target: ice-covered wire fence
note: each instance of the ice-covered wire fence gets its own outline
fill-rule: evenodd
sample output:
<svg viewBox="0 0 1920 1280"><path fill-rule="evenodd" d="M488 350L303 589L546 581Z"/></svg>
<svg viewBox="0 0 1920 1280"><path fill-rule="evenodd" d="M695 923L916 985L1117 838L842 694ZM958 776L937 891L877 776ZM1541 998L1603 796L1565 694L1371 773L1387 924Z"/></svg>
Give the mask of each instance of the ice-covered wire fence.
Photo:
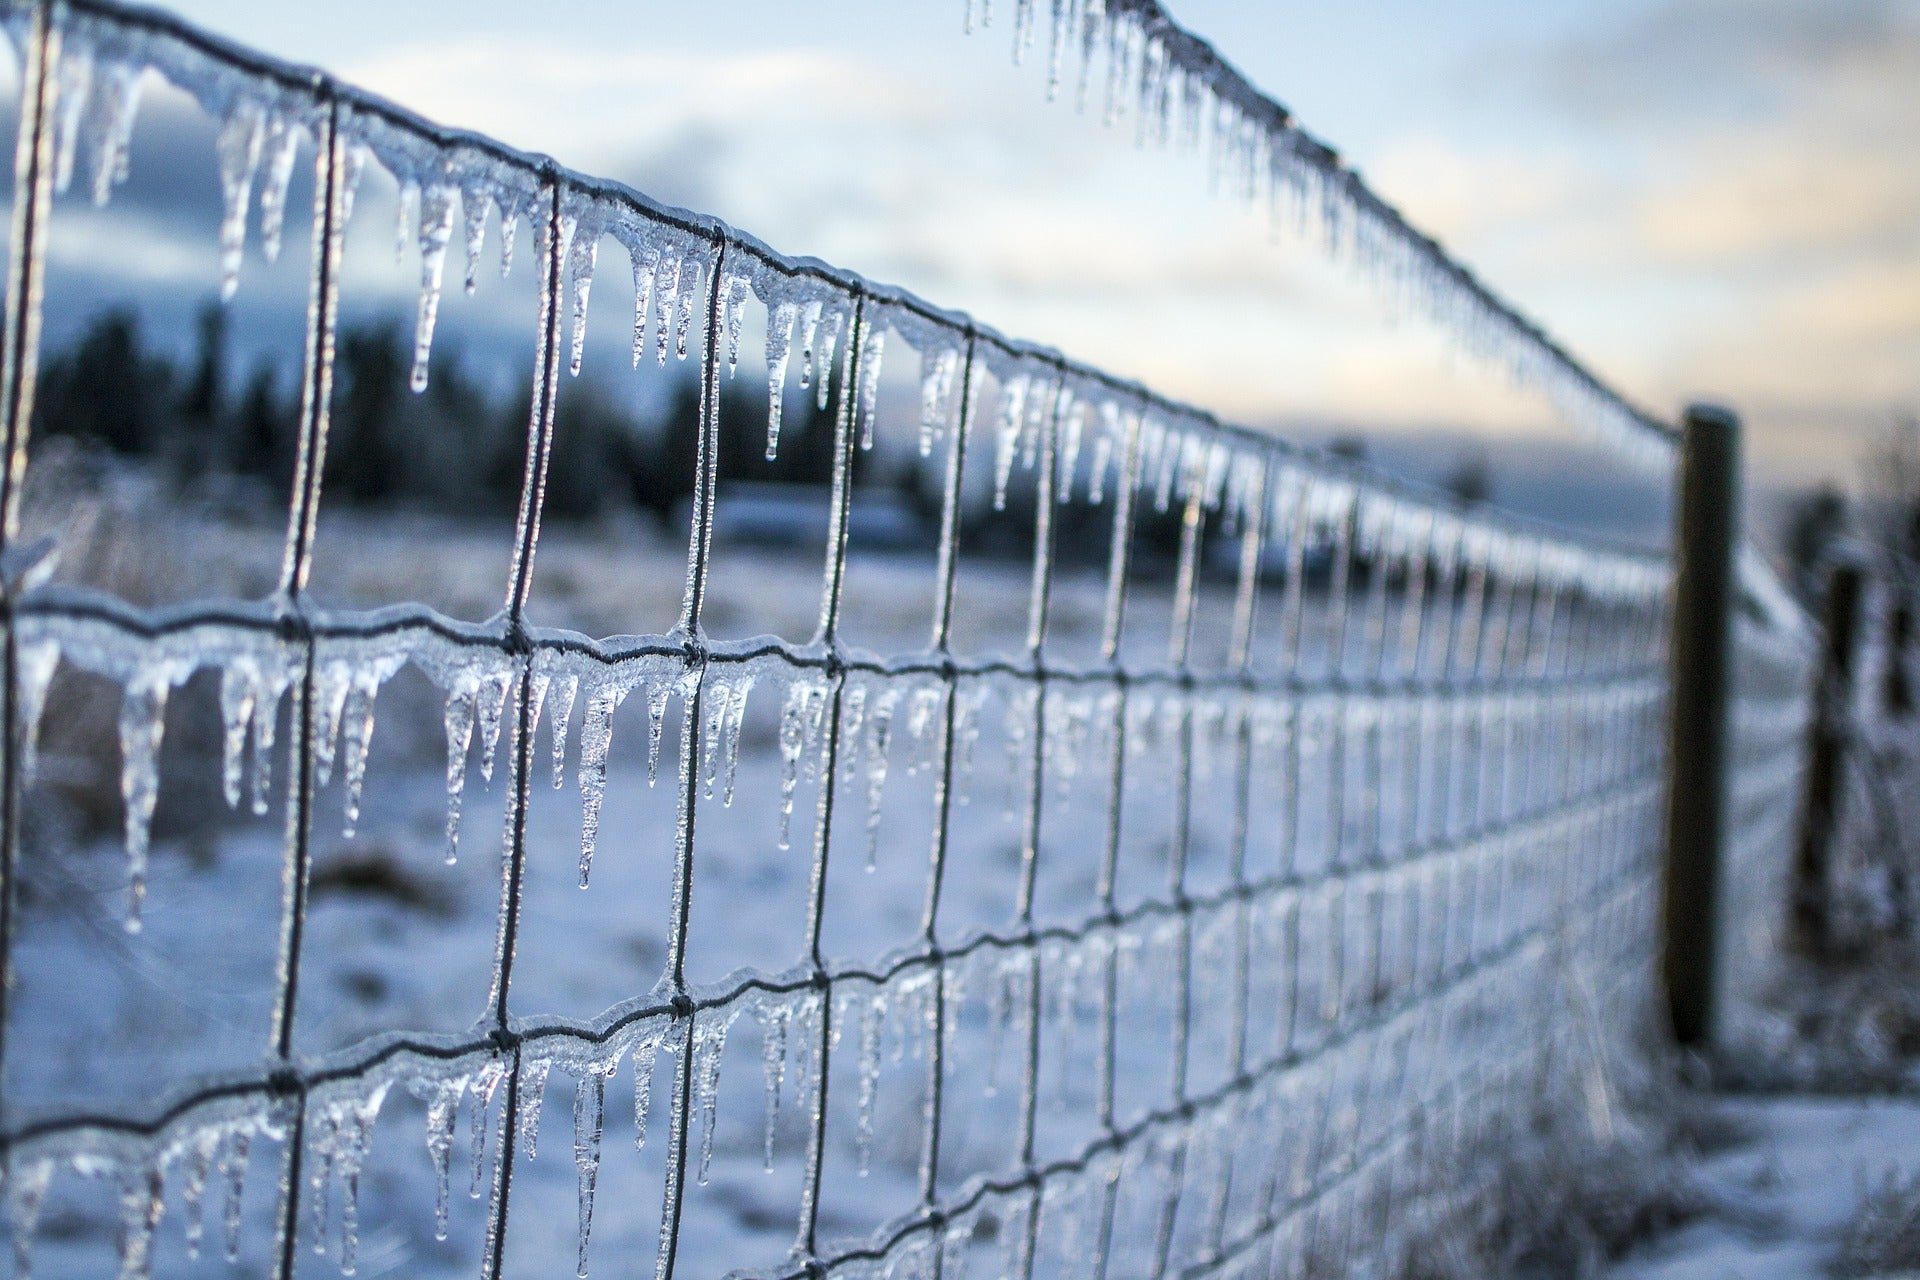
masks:
<svg viewBox="0 0 1920 1280"><path fill-rule="evenodd" d="M438 1180L441 1211L410 1225L415 1271L442 1227L456 1126L465 1107L485 1237L474 1243L484 1275L532 1225L510 1211L552 1071L576 1080L574 1155L586 1270L608 1081L629 1066L641 1111L665 1071L665 1153L650 1257L597 1261L667 1276L680 1265L687 1205L705 1179L730 1028L745 1014L760 1024L770 1136L783 1088L805 1119L790 1250L734 1252L723 1262L748 1275L1298 1274L1390 1264L1473 1204L1462 1174L1525 1125L1571 1070L1605 1088L1605 1058L1629 1042L1651 998L1669 566L1665 560L1466 510L1222 423L1051 352L811 260L792 260L710 219L428 123L323 75L281 66L161 15L94 1L16 6L8 22L24 55L2 399L6 794L0 868L15 906L22 802L49 680L67 665L118 682L129 922L137 926L169 699L198 669L220 680L226 794L286 779L279 964L257 1069L154 1083L147 1106L22 1119L0 1099L7 1216L21 1266L48 1196L74 1178L116 1186L123 1274L148 1272L169 1222L196 1244L210 1181L227 1183L234 1247L257 1271L292 1276L306 1219L326 1226L343 1270L357 1261L357 1200L383 1107L411 1092L424 1106L419 1180ZM90 153L101 200L124 173L142 77L157 73L215 117L227 214L221 227L225 291L236 285L256 191L265 240L276 240L299 147L315 159L313 268L299 443L280 589L264 602L140 607L47 584L17 538L51 197ZM540 297L527 457L502 612L483 625L398 602L370 612L320 609L307 596L325 457L344 234L357 181L370 161L392 174L418 224L423 376L447 248L463 232L476 255L490 220L534 227ZM364 780L377 696L410 663L445 695L450 843L457 838L469 751L505 772L499 920L485 1015L469 1035L403 1027L318 1058L297 1052L316 791L338 767L351 813ZM635 354L680 352L703 390L685 586L679 625L613 642L533 625L526 618L563 365L577 365L601 238L625 246L636 270ZM528 822L536 732L544 721L560 755L579 706L580 877L590 873L613 710L643 694L656 742L679 711L665 972L654 989L581 1017L524 1012L514 1001L524 885L537 848ZM835 411L830 527L814 633L743 643L710 640L708 601L723 366L738 360L747 301L767 312L768 451L777 450L782 389L794 359ZM754 691L778 690L781 785L761 801L811 847L805 944L798 965L690 982L687 967L698 822L730 800L744 706ZM920 452L941 469L941 530L925 647L879 655L849 647L841 630L853 462L874 432L883 349L920 357ZM933 778L923 914L913 945L843 958L822 942L831 853L883 801L890 736ZM1023 649L1008 657L955 642L965 475L1034 486L1031 574ZM943 911L960 788L994 773L1016 797L1012 920L956 934ZM865 1168L875 1137L875 1093L899 1044L920 1103L914 1195L870 1233L836 1234L821 1201L828 1180ZM1091 507L1111 522L1094 651L1069 663L1052 646L1058 513ZM1096 780L1101 812L1077 896L1057 919L1035 909L1043 872L1065 855L1052 789L1064 772ZM983 1104L956 1065L981 1041L1007 1042L1010 1138L995 1158L956 1155L964 1119ZM1165 511L1181 531L1157 659L1127 646L1144 580L1135 570L1137 526ZM1754 652L1790 667L1794 636L1757 606ZM1792 689L1751 692L1760 730L1795 715ZM1056 1111L1040 1084L1064 1071L1081 1076ZM976 741L998 721L999 759L975 760ZM274 1204L257 1241L247 1197ZM273 735L284 704L292 731L276 763Z"/></svg>

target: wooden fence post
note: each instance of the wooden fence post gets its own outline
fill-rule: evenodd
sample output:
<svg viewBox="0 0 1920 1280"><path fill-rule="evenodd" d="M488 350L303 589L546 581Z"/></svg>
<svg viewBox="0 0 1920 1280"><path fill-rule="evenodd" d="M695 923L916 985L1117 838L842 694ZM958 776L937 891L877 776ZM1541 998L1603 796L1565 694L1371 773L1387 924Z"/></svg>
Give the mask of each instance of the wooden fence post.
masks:
<svg viewBox="0 0 1920 1280"><path fill-rule="evenodd" d="M1830 955L1833 945L1830 874L1834 836L1838 828L1848 746L1849 710L1853 694L1855 650L1862 610L1864 578L1859 564L1841 560L1830 571L1821 615L1821 642L1801 825L1795 862L1790 918L1792 940L1803 953L1818 959Z"/></svg>
<svg viewBox="0 0 1920 1280"><path fill-rule="evenodd" d="M1717 1019L1719 903L1727 804L1727 727L1731 673L1731 623L1736 591L1734 551L1740 523L1739 422L1732 412L1715 406L1692 405L1684 416L1676 517L1676 574L1671 622L1671 679L1660 967L1674 1038L1682 1047L1705 1048L1712 1042Z"/></svg>

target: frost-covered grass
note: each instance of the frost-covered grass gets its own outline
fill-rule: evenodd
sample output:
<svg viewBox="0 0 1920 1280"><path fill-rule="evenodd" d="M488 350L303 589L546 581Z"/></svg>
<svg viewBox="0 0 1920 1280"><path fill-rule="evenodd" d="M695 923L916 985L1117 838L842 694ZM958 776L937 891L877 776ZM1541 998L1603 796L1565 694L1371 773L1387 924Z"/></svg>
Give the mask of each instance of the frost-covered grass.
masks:
<svg viewBox="0 0 1920 1280"><path fill-rule="evenodd" d="M1890 1168L1881 1183L1863 1199L1852 1220L1846 1225L1831 1270L1836 1277L1859 1278L1920 1274L1920 1172L1901 1172Z"/></svg>
<svg viewBox="0 0 1920 1280"><path fill-rule="evenodd" d="M1408 1280L1456 1280L1492 1276L1547 1278L1600 1276L1618 1259L1684 1225L1728 1207L1725 1195L1701 1175L1701 1159L1744 1138L1742 1125L1718 1111L1710 1098L1682 1081L1650 1033L1633 1044L1596 1046L1590 1042L1564 1059L1529 1111L1499 1143L1483 1152L1477 1175L1465 1178L1452 1211L1412 1254Z"/></svg>
<svg viewBox="0 0 1920 1280"><path fill-rule="evenodd" d="M1894 1277L1911 1275L1920 1264L1914 1227L1916 1179L1920 1179L1920 1105L1910 1098L1734 1097L1714 1101L1714 1113L1735 1128L1738 1138L1706 1153L1695 1175L1714 1201L1711 1211L1647 1243L1607 1273L1614 1280L1823 1280L1829 1277Z"/></svg>

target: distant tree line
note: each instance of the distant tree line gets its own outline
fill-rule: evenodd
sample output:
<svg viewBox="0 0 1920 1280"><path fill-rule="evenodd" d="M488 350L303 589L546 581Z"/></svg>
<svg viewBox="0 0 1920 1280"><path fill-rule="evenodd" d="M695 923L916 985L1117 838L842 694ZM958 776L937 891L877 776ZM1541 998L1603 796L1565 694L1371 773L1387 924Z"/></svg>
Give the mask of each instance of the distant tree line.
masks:
<svg viewBox="0 0 1920 1280"><path fill-rule="evenodd" d="M227 311L210 302L198 313L192 353L181 364L148 344L136 313L116 308L95 316L70 345L43 358L34 416L34 439L63 437L128 460L154 465L187 486L212 478L235 478L261 491L263 501L284 501L295 461L301 390L297 371L264 357L239 378L232 376ZM530 375L506 393L492 392L445 339L434 350L425 391L410 390L411 334L398 318L346 324L338 336L324 485L329 504L439 511L466 517L513 517L521 492L531 391ZM671 522L694 490L698 437L699 380L679 377L652 413L624 404L591 376L566 380L558 399L544 515L553 520L591 520L625 507ZM720 469L723 497L729 481L824 487L831 481L834 416L808 396L788 396L776 460L765 460L766 396L759 377L721 380ZM940 516L943 456L924 461L910 451L905 456L855 452L855 484L890 490L933 538ZM1030 555L1036 490L1027 472L1017 472L1003 511L977 492L963 511L963 544L976 553ZM1077 502L1058 509L1054 527L1056 550L1067 561L1103 561L1109 550L1111 507ZM1179 542L1179 512L1137 505L1135 558L1149 573L1172 557ZM968 470L994 465L984 450Z"/></svg>
<svg viewBox="0 0 1920 1280"><path fill-rule="evenodd" d="M125 458L159 463L184 482L215 475L257 479L278 495L292 482L302 387L281 363L262 358L241 380L230 377L226 310L210 304L199 312L193 355L182 366L149 348L136 315L118 308L95 317L72 344L43 361L35 412L35 438L68 437ZM397 318L344 326L338 337L325 487L331 501L363 506L404 506L478 516L513 514L520 496L531 394L530 376L505 395L490 393L449 342L435 351L425 392L410 391L410 336ZM545 511L558 519L593 518L623 504L668 517L693 488L698 417L698 380L678 379L658 412L644 419L588 377L570 381L559 397ZM802 484L825 484L831 475L832 423L828 413L788 408L778 460L764 460L765 399L745 384L723 383L722 457L727 477Z"/></svg>

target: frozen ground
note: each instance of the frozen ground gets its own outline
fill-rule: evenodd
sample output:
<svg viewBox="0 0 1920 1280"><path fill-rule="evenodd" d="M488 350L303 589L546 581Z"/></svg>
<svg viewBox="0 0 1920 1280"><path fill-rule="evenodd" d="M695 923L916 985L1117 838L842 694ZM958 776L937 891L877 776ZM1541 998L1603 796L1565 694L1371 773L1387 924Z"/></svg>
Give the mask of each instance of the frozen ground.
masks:
<svg viewBox="0 0 1920 1280"><path fill-rule="evenodd" d="M1911 1188L1920 1174L1920 1100L1906 1098L1728 1097L1716 1107L1741 1137L1705 1159L1700 1175L1722 1204L1720 1210L1662 1237L1611 1269L1611 1280L1826 1280L1835 1275L1914 1275L1915 1269L1848 1270L1840 1266L1850 1233L1868 1200L1891 1186L1905 1191L1893 1213L1905 1220L1909 1268L1919 1266L1920 1198Z"/></svg>

